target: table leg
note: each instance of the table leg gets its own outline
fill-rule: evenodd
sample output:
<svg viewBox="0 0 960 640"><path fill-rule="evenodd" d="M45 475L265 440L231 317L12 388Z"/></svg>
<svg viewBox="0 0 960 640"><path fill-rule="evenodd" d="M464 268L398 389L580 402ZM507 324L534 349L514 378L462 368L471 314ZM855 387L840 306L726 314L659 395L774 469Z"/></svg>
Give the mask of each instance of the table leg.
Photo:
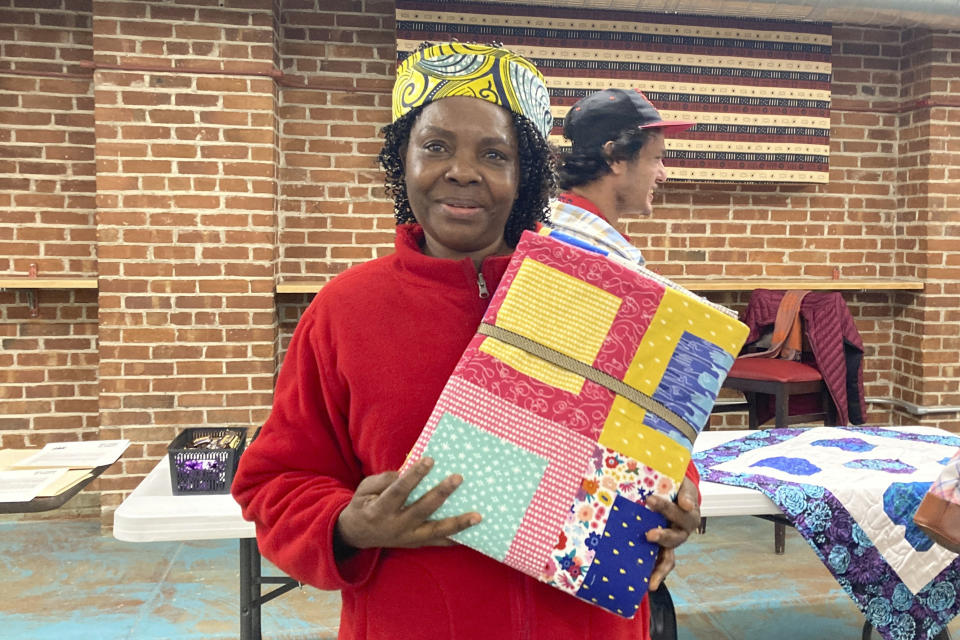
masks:
<svg viewBox="0 0 960 640"><path fill-rule="evenodd" d="M782 515L757 515L756 517L772 521L775 525L774 532L774 549L776 554L783 554L785 550L785 526L794 526Z"/></svg>
<svg viewBox="0 0 960 640"><path fill-rule="evenodd" d="M259 597L260 557L255 538L241 538L239 542L240 584L240 640L260 640L260 607L256 601Z"/></svg>
<svg viewBox="0 0 960 640"><path fill-rule="evenodd" d="M775 527L774 531L775 535L775 554L782 555L785 551L785 524L782 522L775 522Z"/></svg>
<svg viewBox="0 0 960 640"><path fill-rule="evenodd" d="M255 538L240 538L239 543L240 577L240 640L261 640L261 605L299 586L299 582L287 576L269 577L262 577L261 557ZM263 595L261 591L262 584L273 584L280 585Z"/></svg>

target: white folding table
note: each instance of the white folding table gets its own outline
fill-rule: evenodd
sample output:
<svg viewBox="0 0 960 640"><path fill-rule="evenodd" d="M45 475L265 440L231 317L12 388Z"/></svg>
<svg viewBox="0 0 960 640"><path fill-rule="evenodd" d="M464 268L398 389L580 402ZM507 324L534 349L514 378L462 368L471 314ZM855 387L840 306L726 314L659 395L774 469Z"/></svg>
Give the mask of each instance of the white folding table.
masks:
<svg viewBox="0 0 960 640"><path fill-rule="evenodd" d="M288 577L261 576L261 557L256 544L254 525L242 519L240 507L229 494L217 495L172 495L168 459L164 457L115 511L113 533L117 539L130 542L176 541L210 539L239 539L240 603L240 640L260 640L261 605L297 586L297 582ZM745 515L774 515L782 513L769 498L755 490L701 481L701 516L706 517ZM705 431L697 438L695 450L706 450L750 431ZM260 593L263 584L279 585L265 594Z"/></svg>
<svg viewBox="0 0 960 640"><path fill-rule="evenodd" d="M261 556L256 544L254 523L242 519L240 506L229 494L215 495L188 495L174 496L171 487L168 458L164 457L115 511L113 533L118 540L132 542L178 541L216 539L239 539L240 640L261 640L261 605L298 586L298 582L286 576L263 576L261 572ZM277 585L270 592L262 593L261 585Z"/></svg>

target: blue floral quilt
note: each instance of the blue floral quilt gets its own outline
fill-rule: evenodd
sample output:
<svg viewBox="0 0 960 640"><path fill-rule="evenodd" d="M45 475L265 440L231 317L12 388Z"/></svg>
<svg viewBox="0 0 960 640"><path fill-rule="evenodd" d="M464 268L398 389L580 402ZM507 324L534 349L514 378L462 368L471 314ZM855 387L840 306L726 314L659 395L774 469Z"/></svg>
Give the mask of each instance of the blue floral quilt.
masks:
<svg viewBox="0 0 960 640"><path fill-rule="evenodd" d="M911 520L926 490L960 445L960 438L944 432L926 433L906 427L869 427L847 428L822 427L762 430L693 455L703 480L758 489L772 499L813 549L878 632L888 640L933 639L960 610L960 560L957 555L937 546Z"/></svg>

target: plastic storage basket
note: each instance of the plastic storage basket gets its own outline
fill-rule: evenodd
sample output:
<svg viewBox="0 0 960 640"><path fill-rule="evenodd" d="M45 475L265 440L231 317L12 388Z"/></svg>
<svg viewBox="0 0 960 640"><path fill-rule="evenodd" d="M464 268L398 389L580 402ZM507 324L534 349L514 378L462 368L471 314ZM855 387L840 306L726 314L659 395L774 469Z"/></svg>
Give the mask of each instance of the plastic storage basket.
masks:
<svg viewBox="0 0 960 640"><path fill-rule="evenodd" d="M179 434L168 447L169 467L173 495L214 494L224 494L229 493L233 477L241 454L246 444L246 428L188 428ZM190 445L198 438L208 437L216 439L221 438L233 432L240 437L236 447L211 448L198 448Z"/></svg>

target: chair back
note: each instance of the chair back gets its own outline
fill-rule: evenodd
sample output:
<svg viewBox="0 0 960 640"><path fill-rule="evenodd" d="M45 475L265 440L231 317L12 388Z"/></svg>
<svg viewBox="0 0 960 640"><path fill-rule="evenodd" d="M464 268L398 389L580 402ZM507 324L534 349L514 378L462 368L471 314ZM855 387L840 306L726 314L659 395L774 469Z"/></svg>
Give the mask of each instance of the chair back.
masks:
<svg viewBox="0 0 960 640"><path fill-rule="evenodd" d="M865 420L865 403L863 381L863 342L844 299L839 292L810 292L802 297L799 314L804 336L810 344L803 347L801 361L814 367L822 374L837 412L837 424L863 424ZM751 328L745 343L749 349L776 323L782 301L790 292L762 289L756 289L740 319Z"/></svg>
<svg viewBox="0 0 960 640"><path fill-rule="evenodd" d="M769 347L762 351L743 354L739 357L780 358L790 360L799 360L804 344L804 335L800 310L803 299L810 292L806 290L790 290L785 292L777 308L776 318L769 340ZM761 343L765 341L766 334L757 342Z"/></svg>

